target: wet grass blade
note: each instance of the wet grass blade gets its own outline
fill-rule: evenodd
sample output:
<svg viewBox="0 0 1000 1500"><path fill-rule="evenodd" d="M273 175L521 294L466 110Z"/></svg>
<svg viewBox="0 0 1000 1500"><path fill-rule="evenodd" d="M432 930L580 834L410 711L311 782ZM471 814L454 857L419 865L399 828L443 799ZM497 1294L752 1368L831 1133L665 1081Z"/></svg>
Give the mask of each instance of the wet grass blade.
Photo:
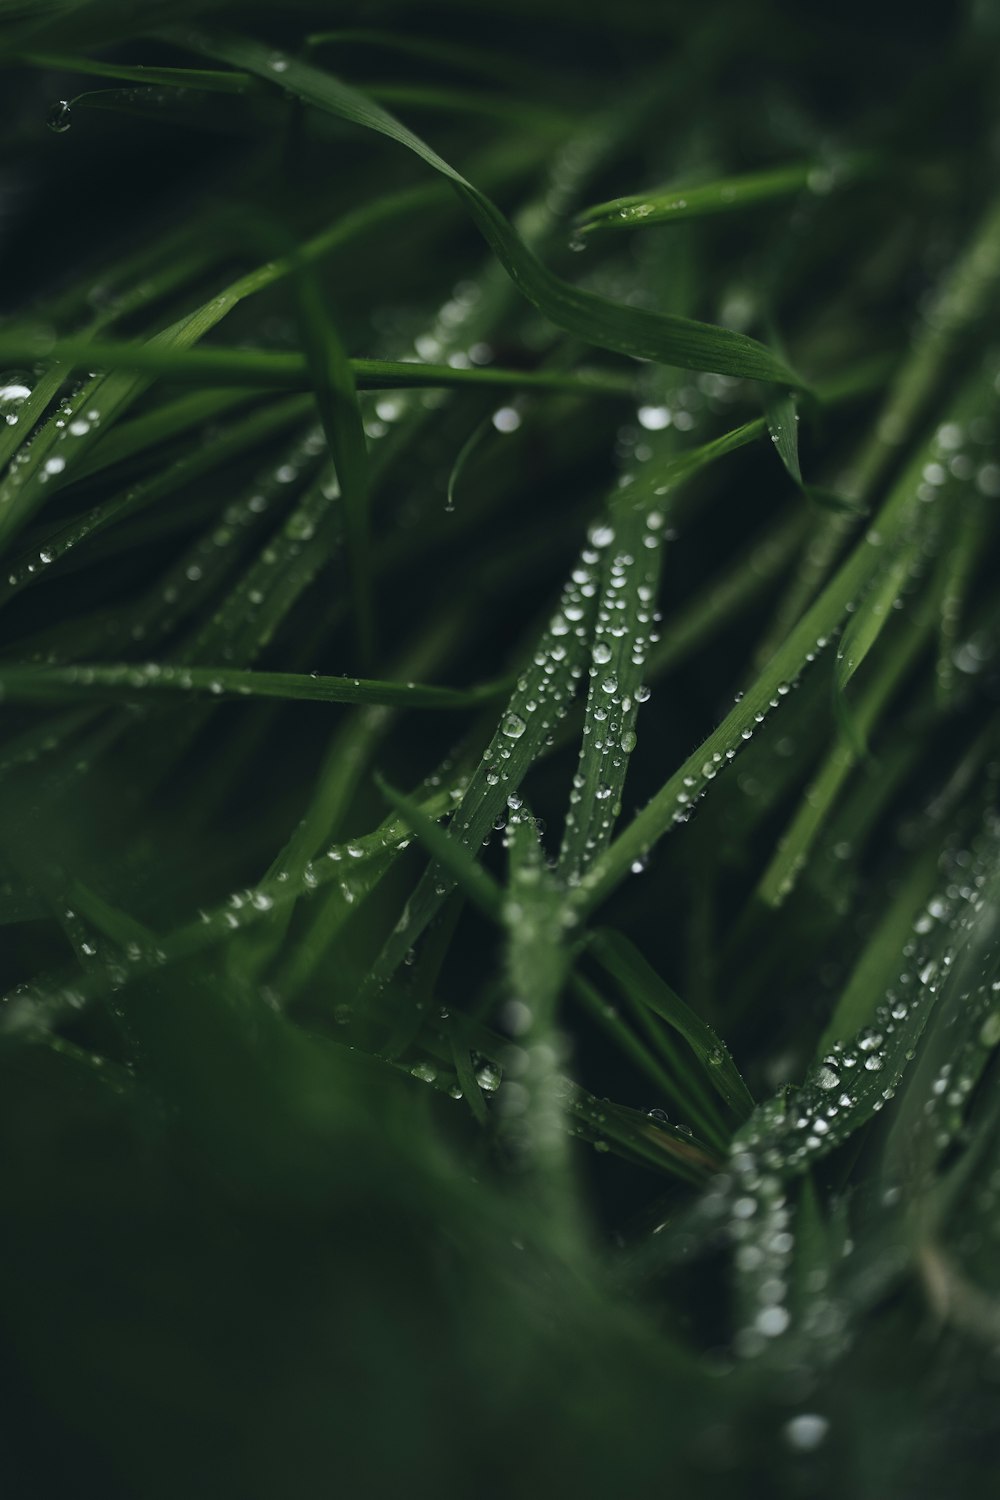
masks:
<svg viewBox="0 0 1000 1500"><path fill-rule="evenodd" d="M783 167L721 179L702 184L684 185L616 198L583 210L576 220L579 233L587 235L665 224L720 214L727 214L790 199L807 190L827 191L834 186L834 174L827 169L807 164L791 164Z"/></svg>
<svg viewBox="0 0 1000 1500"><path fill-rule="evenodd" d="M156 663L139 664L90 664L61 667L0 665L0 686L11 701L60 701L75 697L128 700L153 693L206 695L217 698L246 697L274 698L283 700L453 709L472 706L501 696L505 685L490 685L469 691L425 686L414 683L396 683L313 675Z"/></svg>

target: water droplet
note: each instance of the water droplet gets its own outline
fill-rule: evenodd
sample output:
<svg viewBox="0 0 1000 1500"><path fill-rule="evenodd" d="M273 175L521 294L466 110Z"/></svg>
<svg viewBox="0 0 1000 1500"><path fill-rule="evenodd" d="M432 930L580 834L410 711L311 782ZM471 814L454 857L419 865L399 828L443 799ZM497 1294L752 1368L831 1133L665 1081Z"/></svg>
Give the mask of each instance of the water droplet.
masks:
<svg viewBox="0 0 1000 1500"><path fill-rule="evenodd" d="M787 1329L790 1319L788 1311L779 1305L772 1305L764 1308L759 1312L755 1320L755 1328L766 1337L777 1337Z"/></svg>
<svg viewBox="0 0 1000 1500"><path fill-rule="evenodd" d="M492 418L492 424L497 431L507 435L515 431L521 426L521 416L513 406L504 406L494 412Z"/></svg>
<svg viewBox="0 0 1000 1500"><path fill-rule="evenodd" d="M979 1039L982 1046L991 1048L1000 1043L1000 1010L987 1017L982 1024L979 1035Z"/></svg>
<svg viewBox="0 0 1000 1500"><path fill-rule="evenodd" d="M17 372L11 372L0 376L0 414L8 425L15 426L19 419L20 408L32 393L26 377Z"/></svg>
<svg viewBox="0 0 1000 1500"><path fill-rule="evenodd" d="M803 1413L793 1418L786 1423L783 1431L785 1440L789 1447L799 1452L812 1452L823 1443L829 1430L829 1421L821 1415L813 1413Z"/></svg>
<svg viewBox="0 0 1000 1500"><path fill-rule="evenodd" d="M52 105L47 114L46 121L48 128L57 133L63 133L70 128L72 121L72 113L70 103L65 100L59 100Z"/></svg>
<svg viewBox="0 0 1000 1500"><path fill-rule="evenodd" d="M658 431L666 429L670 424L672 418L669 408L662 406L645 405L639 408L637 415L639 423L645 429L651 431Z"/></svg>
<svg viewBox="0 0 1000 1500"><path fill-rule="evenodd" d="M992 498L1000 497L1000 464L990 463L980 468L976 477L976 487L983 495Z"/></svg>
<svg viewBox="0 0 1000 1500"><path fill-rule="evenodd" d="M524 734L526 727L524 719L519 715L512 712L505 717L502 726L502 733L510 739L518 739Z"/></svg>

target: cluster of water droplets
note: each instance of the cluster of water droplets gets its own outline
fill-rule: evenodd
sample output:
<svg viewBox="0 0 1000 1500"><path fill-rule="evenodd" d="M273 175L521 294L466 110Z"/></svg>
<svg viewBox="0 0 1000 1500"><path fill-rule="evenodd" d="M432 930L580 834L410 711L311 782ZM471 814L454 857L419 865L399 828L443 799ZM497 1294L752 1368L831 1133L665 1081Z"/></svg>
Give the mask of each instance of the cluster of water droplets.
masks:
<svg viewBox="0 0 1000 1500"><path fill-rule="evenodd" d="M665 519L662 510L622 510L614 525L602 521L590 528L590 548L583 556L601 560L602 584L596 612L589 670L590 679L580 759L570 792L564 845L571 882L577 879L599 850L606 846L621 810L621 796L628 760L637 743L636 724L639 705L650 696L641 679L650 647L658 639L655 603Z"/></svg>
<svg viewBox="0 0 1000 1500"><path fill-rule="evenodd" d="M565 714L583 670L590 620L598 587L599 544L586 548L562 592L558 605L526 668L520 677L499 726L483 755L485 787L513 789L542 746L550 742L555 728ZM511 783L511 760L517 764L515 780ZM491 812L491 818L506 796L505 792ZM523 739L524 747L515 755L515 748ZM480 796L493 803L484 791Z"/></svg>

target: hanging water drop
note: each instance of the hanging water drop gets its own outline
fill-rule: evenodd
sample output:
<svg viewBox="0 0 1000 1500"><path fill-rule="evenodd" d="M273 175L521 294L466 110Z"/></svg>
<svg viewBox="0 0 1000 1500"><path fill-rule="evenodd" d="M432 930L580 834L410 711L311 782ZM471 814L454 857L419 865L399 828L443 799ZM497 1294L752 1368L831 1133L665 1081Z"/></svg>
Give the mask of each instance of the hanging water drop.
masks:
<svg viewBox="0 0 1000 1500"><path fill-rule="evenodd" d="M66 100L59 100L52 105L47 114L46 121L47 127L56 133L63 133L70 128L72 121L72 113L70 103Z"/></svg>

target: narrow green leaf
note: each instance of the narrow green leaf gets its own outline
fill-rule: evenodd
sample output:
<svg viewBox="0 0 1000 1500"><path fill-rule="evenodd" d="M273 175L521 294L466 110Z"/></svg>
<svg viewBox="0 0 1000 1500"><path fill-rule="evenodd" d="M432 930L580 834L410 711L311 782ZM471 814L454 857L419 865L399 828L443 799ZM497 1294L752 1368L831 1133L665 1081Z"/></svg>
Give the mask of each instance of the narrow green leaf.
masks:
<svg viewBox="0 0 1000 1500"><path fill-rule="evenodd" d="M753 1107L753 1100L727 1048L710 1025L697 1016L656 973L632 944L621 934L602 928L592 936L588 948L616 983L652 1010L684 1037L701 1064L708 1081L740 1119L745 1119Z"/></svg>
<svg viewBox="0 0 1000 1500"><path fill-rule="evenodd" d="M300 390L311 388L310 364L305 355L216 347L194 351L187 348L219 319L210 317L187 338L179 325L168 338L132 343L79 338L53 339L50 335L29 331L0 333L0 360L11 363L56 360L69 366L85 363L93 367L210 386L241 386L253 389ZM413 361L354 359L347 363L358 390L463 387L523 388L572 393L634 397L634 379L617 372L580 370L576 373L516 370L500 367L466 368Z"/></svg>
<svg viewBox="0 0 1000 1500"><path fill-rule="evenodd" d="M684 184L616 198L583 210L576 221L582 234L631 229L735 212L791 198L808 189L818 192L830 191L837 179L831 169L805 164L790 165L692 185Z"/></svg>
<svg viewBox="0 0 1000 1500"><path fill-rule="evenodd" d="M256 83L249 75L236 73L231 70L212 70L140 65L128 65L77 55L25 52L12 55L10 61L49 71L78 73L117 79L133 83L228 93L244 93Z"/></svg>
<svg viewBox="0 0 1000 1500"><path fill-rule="evenodd" d="M770 436L783 465L796 484L802 489L803 484L798 449L798 431L799 421L798 404L796 392L778 387L767 387L765 399L766 418Z"/></svg>
<svg viewBox="0 0 1000 1500"><path fill-rule="evenodd" d="M370 487L368 455L363 421L352 367L315 278L304 261L296 261L296 282L300 312L300 331L320 415L340 487L360 659L363 665L370 667L375 649L374 605L369 530Z"/></svg>
<svg viewBox="0 0 1000 1500"><path fill-rule="evenodd" d="M181 665L155 662L132 664L87 664L68 666L28 666L0 664L0 689L10 701L57 701L79 697L126 700L149 693L207 694L213 697L256 697L298 701L405 706L425 708L462 708L498 697L505 690L502 684L468 690L430 687L415 683L379 682L365 679Z"/></svg>

